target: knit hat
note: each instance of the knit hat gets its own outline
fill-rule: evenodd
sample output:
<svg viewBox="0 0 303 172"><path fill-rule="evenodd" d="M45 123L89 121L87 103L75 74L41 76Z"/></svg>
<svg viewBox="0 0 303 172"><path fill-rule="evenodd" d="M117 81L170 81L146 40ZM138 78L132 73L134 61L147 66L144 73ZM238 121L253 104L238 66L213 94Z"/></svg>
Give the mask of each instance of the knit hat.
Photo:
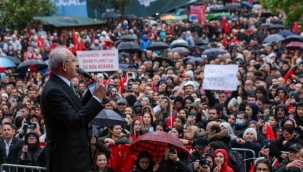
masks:
<svg viewBox="0 0 303 172"><path fill-rule="evenodd" d="M181 102L183 105L183 98L180 96L176 96L174 100L175 104L177 102Z"/></svg>
<svg viewBox="0 0 303 172"><path fill-rule="evenodd" d="M194 79L193 75L194 77L193 72L194 71L188 70L190 71L185 72L185 75L187 75L193 79Z"/></svg>
<svg viewBox="0 0 303 172"><path fill-rule="evenodd" d="M248 134L248 132L253 134L256 142L257 138L257 133L255 129L251 128L247 128L244 132L243 137L244 140L247 132Z"/></svg>

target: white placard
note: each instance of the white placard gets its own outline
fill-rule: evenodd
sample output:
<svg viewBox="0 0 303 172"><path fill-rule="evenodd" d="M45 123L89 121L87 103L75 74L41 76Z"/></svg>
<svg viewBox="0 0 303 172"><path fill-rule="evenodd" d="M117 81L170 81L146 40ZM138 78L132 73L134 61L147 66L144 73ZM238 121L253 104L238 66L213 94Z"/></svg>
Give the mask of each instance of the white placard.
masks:
<svg viewBox="0 0 303 172"><path fill-rule="evenodd" d="M112 71L116 71L119 70L119 63L118 50L100 50L98 51L77 51L77 55L79 64L79 67L83 68L85 71L90 72Z"/></svg>
<svg viewBox="0 0 303 172"><path fill-rule="evenodd" d="M228 90L233 91L237 90L238 83L238 79L237 75L238 71L238 65L205 65L204 74L203 85L203 89L206 90Z"/></svg>

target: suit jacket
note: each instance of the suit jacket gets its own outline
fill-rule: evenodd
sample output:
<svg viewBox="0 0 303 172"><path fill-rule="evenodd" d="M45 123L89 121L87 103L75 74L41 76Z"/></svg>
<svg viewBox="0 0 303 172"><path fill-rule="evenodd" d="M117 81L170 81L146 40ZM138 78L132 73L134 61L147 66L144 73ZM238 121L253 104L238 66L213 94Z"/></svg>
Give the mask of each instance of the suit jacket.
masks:
<svg viewBox="0 0 303 172"><path fill-rule="evenodd" d="M6 152L6 146L4 138L0 140L0 164L6 163L13 164L17 164L17 163L21 156L22 150L22 148L24 144L23 140L20 139L16 137L13 137L11 144L9 148L9 152L7 157ZM16 170L13 168L10 170L14 171ZM7 171L9 171L8 169L4 169Z"/></svg>
<svg viewBox="0 0 303 172"><path fill-rule="evenodd" d="M43 88L41 99L41 110L45 120L47 144L46 149L46 164L48 172L89 172L92 161L90 148L90 144L87 127L89 122L104 108L94 97L93 99L89 90L80 102L79 98L74 93L72 89L60 78L56 74L51 74L50 78Z"/></svg>

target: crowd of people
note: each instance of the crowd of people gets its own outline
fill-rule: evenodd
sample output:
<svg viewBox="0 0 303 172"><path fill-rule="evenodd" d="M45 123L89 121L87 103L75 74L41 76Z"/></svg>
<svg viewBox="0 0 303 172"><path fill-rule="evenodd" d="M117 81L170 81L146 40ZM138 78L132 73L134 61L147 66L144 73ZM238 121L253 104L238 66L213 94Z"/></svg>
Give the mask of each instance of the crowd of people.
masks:
<svg viewBox="0 0 303 172"><path fill-rule="evenodd" d="M303 167L303 72L302 49L286 49L287 41L262 43L267 36L285 30L297 35L301 33L300 29L260 27L262 23L273 24L282 24L286 15L280 11L276 16L262 16L267 10L261 6L257 9L242 7L240 11L232 10L231 18L200 22L194 21L163 22L158 19L144 18L133 20L109 18L105 25L96 30L85 30L78 33L66 30L60 31L45 31L41 25L37 28L26 28L14 35L9 29L1 35L1 56L14 56L23 61L34 59L42 61L48 60L50 52L57 47L67 47L75 56L78 49L83 51L117 49L117 45L122 36L127 34L138 37L134 40L141 48L121 53L119 57L119 64L128 64L127 69L109 72L97 71L91 75L107 86L107 94L102 100L102 106L118 113L127 121L127 125L101 126L89 125L90 148L93 161L91 171L116 171L107 164L111 156L110 145L131 144L148 132L167 132L175 136L186 146L193 146L190 158L167 148L161 162L154 162L150 151L142 151L137 156L133 172L171 172L239 172L252 170L256 172L287 171L301 171ZM0 164L6 163L39 166L46 166L44 146L47 146L47 136L43 115L40 109L40 99L43 88L50 76L32 68L28 73L15 75L15 68L7 68L1 82L1 101L0 154ZM206 65L228 65L235 64L239 66L237 90L203 90L204 69ZM176 40L183 40L187 42L186 48L191 52L173 52L169 49L150 50L149 48L155 41L170 44ZM78 97L81 100L88 90L88 79L80 76L71 80ZM202 55L205 47L225 49L226 53L206 57ZM236 152L232 148L248 149L254 151L246 154L240 151ZM185 61L189 55L202 60L198 61ZM77 48L80 41L85 45L81 49ZM273 165L275 158L280 165ZM268 133L273 133L272 137L268 139ZM209 7L217 7L216 2ZM108 43L109 39L117 44ZM254 163L257 157L262 159ZM241 159L242 163L237 161L237 157ZM160 56L163 61L157 61Z"/></svg>

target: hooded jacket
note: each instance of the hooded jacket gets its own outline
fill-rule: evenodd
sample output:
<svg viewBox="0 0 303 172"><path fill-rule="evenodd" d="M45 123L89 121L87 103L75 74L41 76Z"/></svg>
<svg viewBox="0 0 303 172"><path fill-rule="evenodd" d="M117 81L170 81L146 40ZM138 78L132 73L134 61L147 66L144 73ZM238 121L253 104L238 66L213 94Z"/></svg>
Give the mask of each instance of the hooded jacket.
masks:
<svg viewBox="0 0 303 172"><path fill-rule="evenodd" d="M225 149L219 149L215 150L215 151L213 155L214 158L218 152L219 154L219 152L223 154L224 156L224 163L222 164L220 172L234 172L234 170L230 167L228 165L228 155Z"/></svg>
<svg viewBox="0 0 303 172"><path fill-rule="evenodd" d="M157 120L165 120L165 118L170 117L170 113L171 109L170 111L171 106L170 99L166 96L162 97L168 101L167 113L163 113L162 109L161 111L160 109L159 111L155 113L155 116Z"/></svg>
<svg viewBox="0 0 303 172"><path fill-rule="evenodd" d="M140 43L140 48L142 51L147 49L147 48L151 43L146 34L145 33L142 37L142 39Z"/></svg>
<svg viewBox="0 0 303 172"><path fill-rule="evenodd" d="M259 109L258 105L254 103L250 103L250 104L252 108L252 115L251 118L250 116L251 120L253 120L257 121Z"/></svg>
<svg viewBox="0 0 303 172"><path fill-rule="evenodd" d="M220 132L212 135L208 137L209 142L210 146L213 150L214 151L218 149L226 149L226 150L228 149L231 138L230 137L227 130L221 130Z"/></svg>
<svg viewBox="0 0 303 172"><path fill-rule="evenodd" d="M296 114L294 118L295 120L297 125L299 126L303 126L303 119L300 119L296 113L297 113L297 110L299 106L302 107L303 107L303 103L302 102L298 102L300 103L297 103L295 113Z"/></svg>
<svg viewBox="0 0 303 172"><path fill-rule="evenodd" d="M39 139L38 135L34 132L30 132L26 134L25 139L25 145L28 145L28 151L25 155L24 160L23 160L20 158L18 163L24 165L34 166L38 166L39 164L37 160L38 160L38 156L42 150L39 145ZM35 136L37 140L36 144L32 145L29 145L28 142L28 138L31 134Z"/></svg>
<svg viewBox="0 0 303 172"><path fill-rule="evenodd" d="M257 86L255 93L259 90L260 91L262 92L264 97L268 96L267 95L267 93L263 86Z"/></svg>
<svg viewBox="0 0 303 172"><path fill-rule="evenodd" d="M284 103L286 98L287 98L288 92L287 87L283 85L281 85L277 88L276 93L280 92L279 91L279 90L283 90L285 94L285 96L283 100L279 100L281 101L277 103Z"/></svg>

